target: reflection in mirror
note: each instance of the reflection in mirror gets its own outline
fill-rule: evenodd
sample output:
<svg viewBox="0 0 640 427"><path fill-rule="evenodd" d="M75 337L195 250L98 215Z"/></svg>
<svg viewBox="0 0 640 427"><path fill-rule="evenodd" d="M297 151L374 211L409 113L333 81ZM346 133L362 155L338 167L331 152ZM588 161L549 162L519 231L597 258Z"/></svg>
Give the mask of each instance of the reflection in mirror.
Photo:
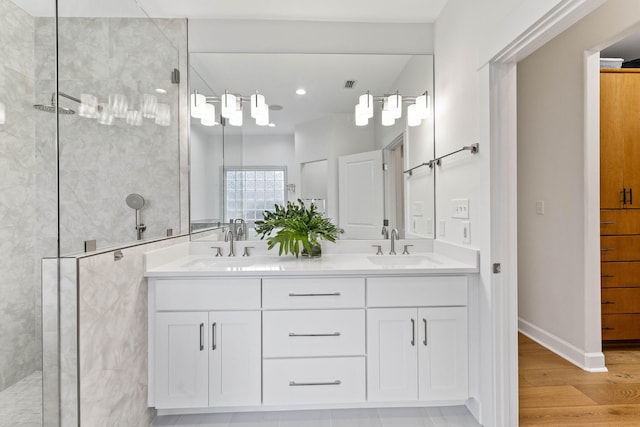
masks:
<svg viewBox="0 0 640 427"><path fill-rule="evenodd" d="M214 226L241 218L251 227L262 211L273 208L273 204L300 199L314 203L345 230L342 239L382 239L384 230L397 228L402 238L433 238L434 192L433 172L427 167L408 175L403 171L434 158L434 129L430 109L433 98L433 56L427 55L265 54L191 53L190 89L206 96L206 102L216 108L216 120L193 118L201 113L192 103L191 132L191 212L192 230ZM268 110L268 122L253 114L250 96L257 93L262 95ZM237 126L231 112L220 114L227 94L236 95L235 111L241 110L243 125ZM412 117L408 125L409 107L417 103L416 98L425 93L425 119ZM354 113L362 95L368 93L373 96L363 98L374 107L365 118ZM259 171L280 171L285 181L272 181ZM398 119L386 117L394 105L401 107ZM403 99L390 102L397 93ZM204 126L215 121L217 126Z"/></svg>

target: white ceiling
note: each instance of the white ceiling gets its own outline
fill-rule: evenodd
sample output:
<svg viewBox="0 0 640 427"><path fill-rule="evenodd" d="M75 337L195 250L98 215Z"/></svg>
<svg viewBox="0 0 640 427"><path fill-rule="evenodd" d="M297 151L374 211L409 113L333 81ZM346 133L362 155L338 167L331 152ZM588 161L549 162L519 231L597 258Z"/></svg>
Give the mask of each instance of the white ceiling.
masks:
<svg viewBox="0 0 640 427"><path fill-rule="evenodd" d="M636 33L606 48L601 51L601 57L606 58L621 58L628 61L640 58L640 33Z"/></svg>
<svg viewBox="0 0 640 427"><path fill-rule="evenodd" d="M106 17L141 16L140 6L150 17L177 18L250 19L283 20L298 20L352 22L398 23L434 23L448 0L323 0L319 1L305 0L58 0L60 16L79 16ZM53 0L12 0L33 16L52 16Z"/></svg>

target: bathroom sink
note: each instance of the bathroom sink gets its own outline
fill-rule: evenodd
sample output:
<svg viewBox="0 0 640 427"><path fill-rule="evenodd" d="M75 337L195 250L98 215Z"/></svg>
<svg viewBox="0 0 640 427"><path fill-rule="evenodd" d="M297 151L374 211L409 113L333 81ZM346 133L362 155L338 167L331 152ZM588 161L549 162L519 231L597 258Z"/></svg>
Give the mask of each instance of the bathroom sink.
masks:
<svg viewBox="0 0 640 427"><path fill-rule="evenodd" d="M424 255L392 255L388 256L384 255L379 255L375 256L371 256L367 257L369 261L376 265L385 266L413 266L434 263L434 261L431 257Z"/></svg>
<svg viewBox="0 0 640 427"><path fill-rule="evenodd" d="M254 264L253 260L246 258L212 257L214 258L202 258L190 260L181 265L182 268L189 269L198 269L216 268L228 269L244 267Z"/></svg>

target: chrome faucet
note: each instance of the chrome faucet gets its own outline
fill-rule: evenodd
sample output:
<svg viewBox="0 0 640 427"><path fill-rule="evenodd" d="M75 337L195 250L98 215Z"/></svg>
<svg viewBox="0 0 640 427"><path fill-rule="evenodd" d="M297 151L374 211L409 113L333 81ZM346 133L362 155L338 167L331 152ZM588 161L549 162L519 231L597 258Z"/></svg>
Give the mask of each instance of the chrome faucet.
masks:
<svg viewBox="0 0 640 427"><path fill-rule="evenodd" d="M232 230L228 230L225 235L225 242L229 242L229 252L228 256L231 257L235 256L234 247L234 235Z"/></svg>
<svg viewBox="0 0 640 427"><path fill-rule="evenodd" d="M395 227L394 229L392 229L390 236L391 246L389 255L396 255L395 246L395 241L398 240L398 231Z"/></svg>
<svg viewBox="0 0 640 427"><path fill-rule="evenodd" d="M387 226L383 226L381 232L382 237L383 235L383 239L387 240L389 239L389 235L388 228Z"/></svg>
<svg viewBox="0 0 640 427"><path fill-rule="evenodd" d="M232 227L234 231L234 234L237 240L246 240L246 229L247 231L246 223L244 219L235 219L233 222Z"/></svg>

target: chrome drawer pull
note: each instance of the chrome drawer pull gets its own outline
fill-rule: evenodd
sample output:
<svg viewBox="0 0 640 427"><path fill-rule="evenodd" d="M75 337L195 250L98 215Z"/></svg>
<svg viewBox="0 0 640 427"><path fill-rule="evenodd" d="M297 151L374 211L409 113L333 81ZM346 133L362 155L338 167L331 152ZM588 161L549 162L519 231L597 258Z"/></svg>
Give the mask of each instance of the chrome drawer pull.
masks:
<svg viewBox="0 0 640 427"><path fill-rule="evenodd" d="M601 248L601 251L605 252L608 251L613 251L616 249L614 248Z"/></svg>
<svg viewBox="0 0 640 427"><path fill-rule="evenodd" d="M314 297L335 296L339 296L342 294L339 292L335 292L333 293L305 293L301 294L297 293L289 293L290 298L291 297Z"/></svg>
<svg viewBox="0 0 640 427"><path fill-rule="evenodd" d="M341 333L339 332L319 334L298 334L293 332L289 332L289 337L334 337L341 336Z"/></svg>
<svg viewBox="0 0 640 427"><path fill-rule="evenodd" d="M616 302L608 301L604 301L600 303L603 305L614 305L615 303Z"/></svg>
<svg viewBox="0 0 640 427"><path fill-rule="evenodd" d="M200 326L200 343L199 348L200 346L200 351L203 351L204 349L204 323L201 323Z"/></svg>
<svg viewBox="0 0 640 427"><path fill-rule="evenodd" d="M217 346L216 345L216 323L215 321L212 325L212 350L216 350Z"/></svg>
<svg viewBox="0 0 640 427"><path fill-rule="evenodd" d="M336 380L332 382L300 382L290 381L289 384L290 387L303 386L323 386L336 385L340 385L342 381L338 380Z"/></svg>
<svg viewBox="0 0 640 427"><path fill-rule="evenodd" d="M425 330L424 335L424 339L423 343L425 347L426 346L428 345L428 339L427 332L428 328L427 321L424 317L423 319L424 325L424 330Z"/></svg>
<svg viewBox="0 0 640 427"><path fill-rule="evenodd" d="M411 345L414 346L415 346L415 320L413 319L411 319L412 334Z"/></svg>
<svg viewBox="0 0 640 427"><path fill-rule="evenodd" d="M604 274L600 276L602 277L600 278L613 278L616 276L608 274Z"/></svg>
<svg viewBox="0 0 640 427"><path fill-rule="evenodd" d="M612 225L616 223L614 222L602 222L599 224L604 225Z"/></svg>
<svg viewBox="0 0 640 427"><path fill-rule="evenodd" d="M615 330L615 328L607 327L603 327L602 330L606 331L610 331Z"/></svg>

